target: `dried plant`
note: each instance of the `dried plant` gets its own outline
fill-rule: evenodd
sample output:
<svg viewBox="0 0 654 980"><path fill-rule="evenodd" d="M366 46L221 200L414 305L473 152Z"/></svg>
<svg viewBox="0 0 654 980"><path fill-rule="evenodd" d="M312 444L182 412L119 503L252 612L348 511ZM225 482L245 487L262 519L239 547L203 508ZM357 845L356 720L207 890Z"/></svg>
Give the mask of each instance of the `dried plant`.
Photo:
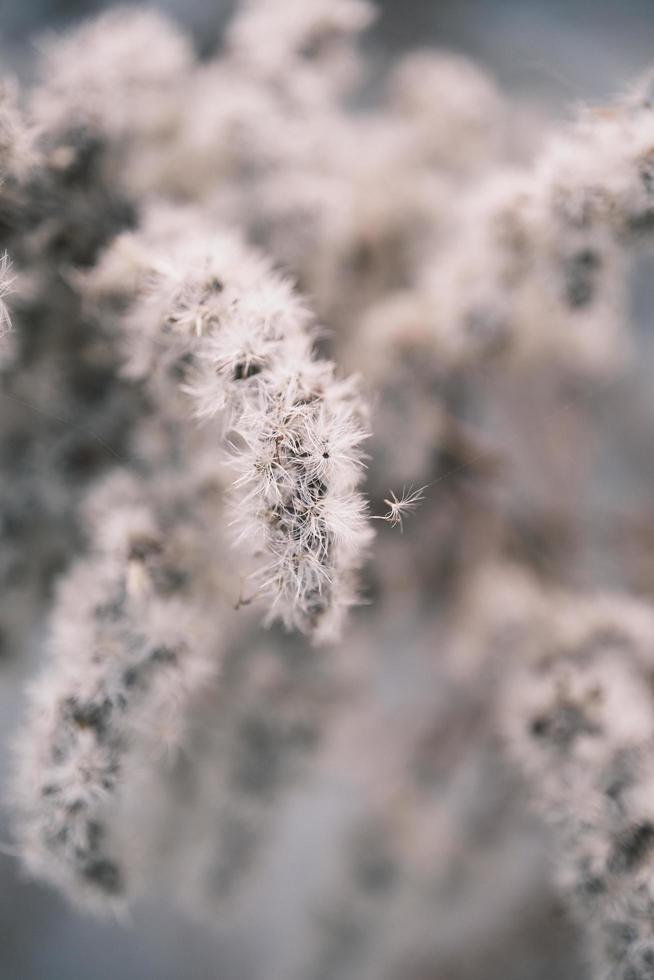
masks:
<svg viewBox="0 0 654 980"><path fill-rule="evenodd" d="M409 52L379 80L357 39L375 17L366 0L249 0L239 5L219 51L201 59L177 27L155 12L119 8L41 44L31 86L0 85L0 462L0 656L7 689L41 660L18 735L7 802L21 864L89 910L118 913L162 893L209 926L236 915L264 887L273 854L292 868L296 812L317 799L336 816L311 854L294 944L261 967L266 980L375 980L546 975L642 980L654 976L654 784L652 779L654 632L649 446L651 413L643 332L632 328L630 287L654 229L654 116L648 76L607 107L581 109L573 122L543 121L536 108L513 103L476 65L446 51Z"/></svg>

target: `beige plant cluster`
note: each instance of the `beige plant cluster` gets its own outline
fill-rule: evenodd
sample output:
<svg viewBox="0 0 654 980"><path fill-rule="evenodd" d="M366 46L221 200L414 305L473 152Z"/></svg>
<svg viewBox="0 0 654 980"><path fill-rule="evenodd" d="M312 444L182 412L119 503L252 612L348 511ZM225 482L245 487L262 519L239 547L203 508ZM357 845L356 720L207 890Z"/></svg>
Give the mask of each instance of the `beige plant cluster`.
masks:
<svg viewBox="0 0 654 980"><path fill-rule="evenodd" d="M243 0L217 52L202 61L179 29L154 11L118 8L40 45L33 84L22 91L7 78L0 89L0 328L3 413L0 422L0 653L10 674L36 655L42 658L16 742L9 804L20 861L87 909L118 912L159 887L209 923L231 911L263 878L292 806L320 791L348 799L316 865L299 940L265 980L408 980L448 974L470 948L479 950L478 977L489 949L514 950L525 908L538 908L548 936L547 903L564 900L578 960L557 975L637 980L654 978L654 635L651 489L643 465L652 419L637 356L647 345L631 322L634 269L654 228L654 115L647 78L608 106L586 108L565 124L507 98L484 72L460 56L435 50L407 53L380 78L370 68L360 35L375 19L368 0Z"/></svg>

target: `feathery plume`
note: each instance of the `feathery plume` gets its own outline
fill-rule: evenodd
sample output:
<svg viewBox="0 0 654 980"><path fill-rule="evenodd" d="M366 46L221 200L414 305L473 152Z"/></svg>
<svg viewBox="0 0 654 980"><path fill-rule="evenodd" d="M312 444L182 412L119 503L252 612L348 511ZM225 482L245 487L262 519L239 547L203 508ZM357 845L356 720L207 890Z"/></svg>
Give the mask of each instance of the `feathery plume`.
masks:
<svg viewBox="0 0 654 980"><path fill-rule="evenodd" d="M322 641L338 636L346 610L357 601L354 577L370 538L364 501L356 488L362 475L365 409L352 379L339 380L331 363L314 357L312 318L287 281L274 273L269 263L230 236L216 236L185 244L176 255L151 262L150 279L127 317L126 330L129 347L127 370L131 376L147 377L164 402L171 389L169 364L185 357L192 359L183 388L197 419L219 418L229 444L229 462L234 474L231 511L238 549L253 556L255 567L250 578L253 594L268 601L271 616Z"/></svg>

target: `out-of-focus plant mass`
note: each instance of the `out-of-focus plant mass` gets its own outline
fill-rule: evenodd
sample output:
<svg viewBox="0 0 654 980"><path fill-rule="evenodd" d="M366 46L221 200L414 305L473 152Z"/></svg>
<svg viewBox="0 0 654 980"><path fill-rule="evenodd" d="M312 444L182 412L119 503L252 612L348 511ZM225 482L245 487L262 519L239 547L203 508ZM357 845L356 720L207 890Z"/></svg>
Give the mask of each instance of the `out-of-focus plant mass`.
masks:
<svg viewBox="0 0 654 980"><path fill-rule="evenodd" d="M437 980L486 977L653 980L654 968L654 499L650 458L654 412L647 376L647 338L633 325L634 287L654 238L654 106L649 76L626 86L612 101L556 119L508 94L463 56L428 48L403 55L383 72L368 63L360 36L376 16L368 0L242 0L216 52L200 57L179 28L151 9L117 8L40 42L30 81L0 80L0 681L8 690L30 670L4 803L14 858L29 876L55 887L84 914L124 917L124 930L139 928L125 913L161 896L210 931L268 883L273 859L302 897L292 943L252 980ZM330 815L314 833L311 858L298 860L291 829L319 810Z"/></svg>

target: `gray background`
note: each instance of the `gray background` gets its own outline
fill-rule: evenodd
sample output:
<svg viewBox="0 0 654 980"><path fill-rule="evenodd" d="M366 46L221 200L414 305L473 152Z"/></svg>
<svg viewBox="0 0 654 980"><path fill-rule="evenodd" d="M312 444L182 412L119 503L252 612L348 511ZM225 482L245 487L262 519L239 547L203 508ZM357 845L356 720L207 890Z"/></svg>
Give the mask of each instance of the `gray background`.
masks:
<svg viewBox="0 0 654 980"><path fill-rule="evenodd" d="M537 99L560 113L573 102L604 99L654 61L654 0L431 0L383 0L380 19L367 42L380 65L396 51L429 44L455 49L473 57L494 74L503 88L514 96ZM20 879L13 856L0 852L0 980L109 980L153 977L162 980L248 980L263 968L249 922L239 924L226 935L210 937L165 908L138 911L134 927L96 923L73 912L58 896ZM32 38L44 29L60 29L80 18L112 5L101 0L0 0L0 52L5 66L28 75ZM233 4L224 0L161 0L154 5L172 14L193 32L202 51L207 52L218 43L221 26ZM20 706L13 703L13 683L0 690L0 732L10 730ZM263 919L257 924L266 931L266 895L261 896ZM267 930L276 930L275 910L268 913ZM551 973L542 973L560 979L552 950ZM0 823L0 845L7 836ZM294 846L302 848L301 834ZM516 973L515 980L528 980Z"/></svg>

